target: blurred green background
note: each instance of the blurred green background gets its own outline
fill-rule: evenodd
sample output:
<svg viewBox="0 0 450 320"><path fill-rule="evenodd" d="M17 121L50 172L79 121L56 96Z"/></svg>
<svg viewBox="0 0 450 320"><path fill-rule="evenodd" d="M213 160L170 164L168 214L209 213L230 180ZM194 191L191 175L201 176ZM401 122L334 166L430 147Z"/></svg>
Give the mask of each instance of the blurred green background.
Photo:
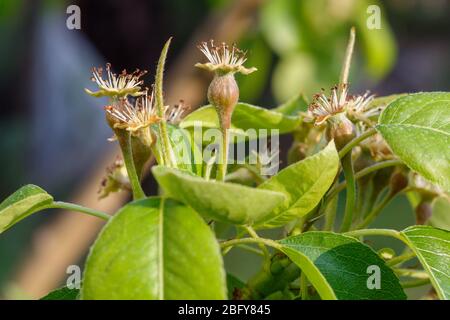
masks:
<svg viewBox="0 0 450 320"><path fill-rule="evenodd" d="M450 80L450 18L450 0L403 0L381 1L357 0L202 0L190 1L180 0L80 1L34 0L0 0L0 93L2 98L0 115L0 199L4 198L24 183L38 184L60 199L67 199L98 165L99 159L113 148L105 140L111 135L101 112L102 102L91 99L83 93L83 87L90 87L89 76L90 67L110 62L118 69L149 69L148 82L153 78L153 69L163 43L170 36L175 36L168 63L169 70L183 64L187 48L195 47L198 34L206 34L224 19L232 22L250 21L238 35L233 28L225 29L241 48L248 51L248 65L258 67L258 72L246 77L239 77L241 100L266 107L274 106L299 93L307 96L336 84L350 26L357 28L357 45L350 80L353 93L369 90L378 95L405 92L449 90ZM36 230L50 224L58 213L49 212L28 218L0 237L0 296L6 298L33 296L25 288L16 288L14 284L26 256L33 251ZM386 208L376 225L391 228L402 228L414 223L414 216L407 199L399 198ZM232 273L243 279L249 278L258 259L234 249L226 258L226 263ZM81 11L81 30L67 30L67 6L77 4ZM369 29L366 22L374 13L367 8L374 5L380 8L380 29ZM286 152L291 140L286 136L281 142ZM390 243L377 241L373 246L380 248ZM145 185L154 191L154 182L149 179ZM202 102L189 101L194 109Z"/></svg>

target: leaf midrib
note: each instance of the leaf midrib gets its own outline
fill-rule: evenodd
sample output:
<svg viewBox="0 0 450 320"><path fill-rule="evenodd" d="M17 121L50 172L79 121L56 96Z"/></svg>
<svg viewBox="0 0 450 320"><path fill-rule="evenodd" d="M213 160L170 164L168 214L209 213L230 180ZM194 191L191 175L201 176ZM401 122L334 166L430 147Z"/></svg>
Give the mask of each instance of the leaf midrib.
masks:
<svg viewBox="0 0 450 320"><path fill-rule="evenodd" d="M260 222L259 224L264 225L262 224L267 224L274 221L275 220L276 221L277 219L282 217L284 213L292 209L297 207L296 204L300 202L308 192L316 186L318 182L323 176L323 174L321 174L320 178L316 180L310 188L299 197L301 198L299 198L287 208L279 213L280 214L273 217L265 221ZM274 190L269 190L272 191ZM275 191L278 192L280 191Z"/></svg>
<svg viewBox="0 0 450 320"><path fill-rule="evenodd" d="M323 177L326 172L326 170L323 170L319 178L317 179L316 180L308 190L303 193L300 197L285 210L284 210L278 215L265 221L263 221L259 224L267 224L273 221L282 216L282 213L284 213L292 209L297 207L296 205L300 202L309 191L316 187L316 186ZM336 169L339 170L339 167ZM279 192L281 191L277 191L275 192ZM273 191L275 190L270 190Z"/></svg>
<svg viewBox="0 0 450 320"><path fill-rule="evenodd" d="M447 299L446 294L440 285L435 277L435 272L431 269L436 269L432 267L428 264L428 263L423 257L419 250L410 240L408 236L408 230L404 230L406 231L401 232L401 234L404 240L412 251L414 252L421 263L423 267L431 276L430 275L430 280L437 292L438 296L441 300L445 300Z"/></svg>
<svg viewBox="0 0 450 320"><path fill-rule="evenodd" d="M442 102L450 102L450 100L444 99L441 99L437 100L433 100L428 102L424 104L418 109L416 110L412 113L408 115L407 116L407 117L399 122L400 123L404 123L410 119L412 117L417 114L424 111L423 110L423 109L432 104ZM400 106L399 106L393 115L387 120L390 121L391 121L395 119L397 115L397 114L401 108Z"/></svg>
<svg viewBox="0 0 450 320"><path fill-rule="evenodd" d="M310 258L306 255L299 251L295 250L293 246L281 243L283 251L285 250L290 251L301 256L309 263L311 267L315 270L318 281L319 282L326 288L328 292L324 293L325 292L321 292L325 295L320 297L323 299L334 300L338 300L334 290L331 286L328 281L320 270ZM304 269L301 271L304 272ZM303 269L300 267L299 265L300 269Z"/></svg>
<svg viewBox="0 0 450 320"><path fill-rule="evenodd" d="M393 124L387 123L389 124L380 124L376 126L377 128L384 127L408 127L417 128L417 129L433 131L440 134L443 134L450 137L450 133L448 132L442 131L442 130L431 127L421 126L423 125L406 124L402 123L398 124Z"/></svg>
<svg viewBox="0 0 450 320"><path fill-rule="evenodd" d="M53 197L46 193L38 193L40 194L35 194L22 199L18 201L12 203L0 210L0 214L1 212L5 212L9 210L14 207L19 205L30 200L37 198L37 199L42 197L42 199L39 203L49 200L53 200ZM32 206L30 208L34 207L38 202Z"/></svg>
<svg viewBox="0 0 450 320"><path fill-rule="evenodd" d="M163 239L163 235L164 213L164 209L165 199L161 198L160 202L159 211L159 221L158 244L158 249L159 271L159 281L160 289L159 300L164 300L164 256Z"/></svg>

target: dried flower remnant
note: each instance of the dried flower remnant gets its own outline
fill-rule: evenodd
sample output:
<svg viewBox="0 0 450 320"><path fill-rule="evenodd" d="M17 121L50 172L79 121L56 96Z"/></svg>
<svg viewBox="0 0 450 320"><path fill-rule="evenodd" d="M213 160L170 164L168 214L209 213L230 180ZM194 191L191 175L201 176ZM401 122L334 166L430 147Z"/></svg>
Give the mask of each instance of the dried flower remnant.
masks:
<svg viewBox="0 0 450 320"><path fill-rule="evenodd" d="M348 97L348 86L345 84L340 87L336 86L331 89L330 98L325 93L323 88L321 93L314 95L313 101L308 108L310 115L315 121L315 125L321 125L331 117L338 114L346 111L346 108L349 102Z"/></svg>
<svg viewBox="0 0 450 320"><path fill-rule="evenodd" d="M346 116L346 111L352 100L348 95L348 88L347 84L341 84L341 85L333 87L329 97L323 92L315 95L313 101L308 108L309 118L314 119L317 126L327 122L327 130L326 132L328 140L334 139L337 148L340 149L348 142L355 137L355 127L351 121Z"/></svg>
<svg viewBox="0 0 450 320"><path fill-rule="evenodd" d="M307 121L311 119L315 120L315 125L320 125L328 121L330 126L334 126L336 129L341 131L341 133L337 132L338 136L346 135L349 137L355 137L355 130L354 126L349 119L360 122L365 125L373 125L369 119L380 114L382 107L371 107L371 103L374 99L374 95L370 95L368 91L362 95L348 95L348 84L342 84L332 88L329 98L323 91L315 95L313 100L308 109ZM336 134L331 134L331 138L335 138ZM344 139L344 142L348 142L348 139Z"/></svg>
<svg viewBox="0 0 450 320"><path fill-rule="evenodd" d="M106 197L110 194L116 192L127 190L127 191L131 190L130 182L128 176L123 160L118 157L113 164L106 169L106 175L101 182L101 186L98 192L99 194L99 199L102 199Z"/></svg>
<svg viewBox="0 0 450 320"><path fill-rule="evenodd" d="M247 75L257 70L255 67L247 68L243 66L246 60L246 52L239 49L234 45L230 48L227 44L223 43L217 46L215 45L213 39L208 42L202 42L198 47L210 62L205 63L198 63L194 66L213 72L224 73L241 73Z"/></svg>
<svg viewBox="0 0 450 320"><path fill-rule="evenodd" d="M106 65L106 79L103 78L103 68L92 68L92 76L91 80L96 83L99 88L99 90L95 92L85 88L85 91L92 96L97 97L101 97L105 96L112 97L125 97L129 95L137 97L146 93L142 89L143 80L140 78L148 72L137 69L133 73L128 73L125 69L118 75L111 71L111 66L108 62Z"/></svg>
<svg viewBox="0 0 450 320"><path fill-rule="evenodd" d="M375 95L371 95L369 91L366 91L363 95L353 96L351 100L347 109L347 113L350 119L357 121L361 121L367 124L373 125L371 119L379 116L382 110L384 109L385 105L381 106L372 106L371 103L374 99Z"/></svg>
<svg viewBox="0 0 450 320"><path fill-rule="evenodd" d="M310 116L315 120L315 125L321 125L332 116L342 112L345 112L351 119L360 120L362 121L373 117L377 115L382 111L383 107L376 107L374 108L370 105L374 98L374 95L370 95L370 92L368 91L362 95L348 95L348 85L344 83L341 87L336 86L331 89L330 98L325 94L322 88L322 92L315 95L313 100L308 109Z"/></svg>
<svg viewBox="0 0 450 320"><path fill-rule="evenodd" d="M380 134L376 134L366 140L366 145L370 151L371 155L375 161L389 160L394 158L394 156L391 150L385 141L381 136Z"/></svg>
<svg viewBox="0 0 450 320"><path fill-rule="evenodd" d="M420 192L421 195L426 197L433 198L439 196L447 198L450 202L450 195L440 188L440 187L433 184L428 181L422 176L417 173L412 172L409 179L410 181L410 186L414 189Z"/></svg>
<svg viewBox="0 0 450 320"><path fill-rule="evenodd" d="M153 124L158 123L161 119L156 114L156 109L154 106L153 91L149 96L146 92L143 96L137 98L133 106L127 99L121 99L118 103L105 107L105 110L108 114L114 129L124 129L132 133L136 133L137 131L148 127Z"/></svg>
<svg viewBox="0 0 450 320"><path fill-rule="evenodd" d="M180 100L179 103L171 106L165 106L165 108L164 117L166 121L172 124L177 124L186 116L190 109L190 107L185 104L184 100Z"/></svg>
<svg viewBox="0 0 450 320"><path fill-rule="evenodd" d="M110 98L110 105L105 107L106 113L106 120L114 132L115 139L119 142L131 188L133 192L134 199L144 198L145 195L139 182L139 178L134 163L132 147L132 139L131 134L137 137L148 149L154 142L150 129L146 129L155 119L152 109L152 104L148 105L147 89L142 89L143 80L140 78L147 72L138 70L128 74L125 69L118 75L111 71L111 64L106 64L106 79L103 78L103 68L93 68L91 80L98 84L99 90L95 92L85 89L87 93L95 97L101 97L106 96ZM128 99L128 96L139 97L144 95L144 99L140 98L135 101L133 106ZM106 181L105 186L111 187Z"/></svg>

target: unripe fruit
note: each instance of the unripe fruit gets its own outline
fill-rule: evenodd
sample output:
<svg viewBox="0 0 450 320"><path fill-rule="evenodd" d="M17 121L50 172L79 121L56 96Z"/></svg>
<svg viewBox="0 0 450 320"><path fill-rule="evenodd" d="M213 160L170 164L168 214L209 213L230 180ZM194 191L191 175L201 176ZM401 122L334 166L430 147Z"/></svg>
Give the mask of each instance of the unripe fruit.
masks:
<svg viewBox="0 0 450 320"><path fill-rule="evenodd" d="M229 127L232 113L238 101L239 97L239 89L233 74L228 73L223 75L216 74L213 80L212 80L208 89L208 99L211 104L215 106L219 115L221 122L225 127Z"/></svg>
<svg viewBox="0 0 450 320"><path fill-rule="evenodd" d="M329 125L326 132L327 138L329 140L335 139L334 140L337 150L340 150L349 142L356 136L355 131L355 127L353 123L342 113L332 116L328 121Z"/></svg>

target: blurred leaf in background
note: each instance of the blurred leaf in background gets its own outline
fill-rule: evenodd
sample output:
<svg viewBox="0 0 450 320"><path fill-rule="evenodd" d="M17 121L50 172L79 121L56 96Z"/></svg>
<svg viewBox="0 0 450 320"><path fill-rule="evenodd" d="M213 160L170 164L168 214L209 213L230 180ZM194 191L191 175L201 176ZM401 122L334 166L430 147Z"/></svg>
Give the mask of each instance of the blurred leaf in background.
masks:
<svg viewBox="0 0 450 320"><path fill-rule="evenodd" d="M358 0L327 0L305 1L281 0L266 0L259 10L259 23L250 35L241 40L241 46L250 51L251 65L258 65L259 74L241 81L241 97L253 102L266 84L271 83L272 92L277 102L285 101L297 93L314 94L320 87L328 88L337 82L349 28L356 25L358 41L362 58L364 74L355 75L352 79L356 83L358 79L369 78L371 82L375 83L383 78L392 68L395 62L396 54L395 40L381 5L378 1ZM367 9L372 5L380 6L380 29L368 29L367 20L373 12Z"/></svg>

